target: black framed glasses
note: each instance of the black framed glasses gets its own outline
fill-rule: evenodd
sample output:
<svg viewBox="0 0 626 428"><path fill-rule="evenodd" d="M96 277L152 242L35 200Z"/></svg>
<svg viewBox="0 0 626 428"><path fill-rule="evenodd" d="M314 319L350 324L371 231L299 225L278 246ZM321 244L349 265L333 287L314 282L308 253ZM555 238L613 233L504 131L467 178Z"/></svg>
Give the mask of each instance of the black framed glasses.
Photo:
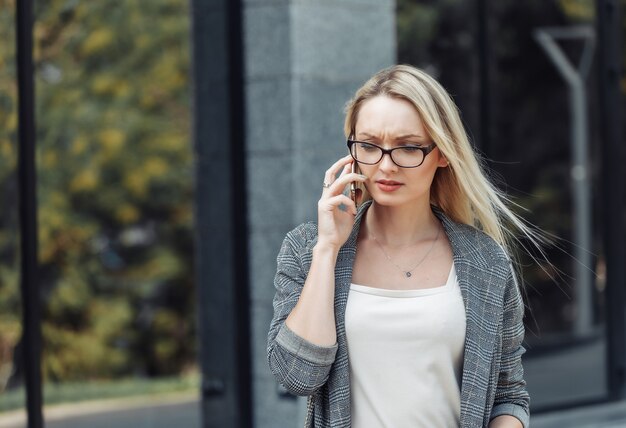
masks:
<svg viewBox="0 0 626 428"><path fill-rule="evenodd" d="M412 168L419 167L424 161L426 156L437 146L434 142L426 146L409 145L396 147L391 149L386 149L371 143L348 139L347 143L350 153L354 160L361 164L372 165L376 164L381 161L385 154L389 154L391 159L398 167L407 168Z"/></svg>

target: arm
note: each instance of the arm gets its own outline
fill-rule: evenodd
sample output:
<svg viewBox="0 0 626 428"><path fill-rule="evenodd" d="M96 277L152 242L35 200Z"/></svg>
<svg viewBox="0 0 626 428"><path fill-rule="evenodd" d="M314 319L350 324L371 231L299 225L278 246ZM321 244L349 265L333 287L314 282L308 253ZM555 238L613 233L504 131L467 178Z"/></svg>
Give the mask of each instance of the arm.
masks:
<svg viewBox="0 0 626 428"><path fill-rule="evenodd" d="M529 427L529 396L526 390L526 383L523 378L523 370L521 357L525 350L522 345L524 334L524 326L523 322L524 306L517 281L511 265L505 292L502 331L502 354L499 375L494 404L491 415L490 428L503 427L514 427L518 426Z"/></svg>
<svg viewBox="0 0 626 428"><path fill-rule="evenodd" d="M342 192L351 181L365 181L367 177L349 172L353 159L348 155L338 160L325 174L323 195L318 202L318 218L317 243L313 251L310 269L305 273L298 250L306 245L305 229L297 229L286 237L278 257L278 267L275 279L276 294L274 300L274 313L268 337L268 360L270 369L280 384L296 395L311 395L326 383L338 349L334 309L335 281L335 266L339 249L347 240L352 230L357 212L354 202ZM340 205L348 208L339 209ZM340 176L335 178L340 170Z"/></svg>
<svg viewBox="0 0 626 428"><path fill-rule="evenodd" d="M311 266L305 279L296 247L295 231L285 238L278 257L278 265L274 283L276 290L273 304L274 312L268 336L268 360L270 369L279 383L296 395L311 395L326 383L337 349L334 310L334 270L337 252L327 247L314 247Z"/></svg>
<svg viewBox="0 0 626 428"><path fill-rule="evenodd" d="M338 250L328 247L316 246L313 250L313 260L299 300L285 321L286 325L304 339L319 346L331 347L336 346L336 329L334 309L335 281L334 273Z"/></svg>

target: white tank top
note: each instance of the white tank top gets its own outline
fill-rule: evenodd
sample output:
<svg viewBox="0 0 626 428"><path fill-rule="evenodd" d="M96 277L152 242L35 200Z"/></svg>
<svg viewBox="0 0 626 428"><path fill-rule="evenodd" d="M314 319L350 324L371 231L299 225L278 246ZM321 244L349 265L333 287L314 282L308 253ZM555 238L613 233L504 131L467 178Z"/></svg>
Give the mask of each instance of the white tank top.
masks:
<svg viewBox="0 0 626 428"><path fill-rule="evenodd" d="M391 290L351 284L345 315L345 322L350 370L352 428L447 428L459 426L460 412L460 387L466 324L464 304L453 264L446 285L434 288L411 290Z"/></svg>

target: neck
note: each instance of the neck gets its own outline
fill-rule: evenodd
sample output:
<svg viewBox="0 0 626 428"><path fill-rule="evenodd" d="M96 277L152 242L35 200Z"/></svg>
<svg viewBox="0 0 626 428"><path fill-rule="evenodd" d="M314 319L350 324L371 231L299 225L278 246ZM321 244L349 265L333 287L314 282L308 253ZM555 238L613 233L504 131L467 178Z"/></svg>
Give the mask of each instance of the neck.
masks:
<svg viewBox="0 0 626 428"><path fill-rule="evenodd" d="M365 223L366 237L371 238L375 236L378 241L388 246L397 247L412 245L424 240L434 239L440 227L439 220L432 212L429 201L428 200L400 206L382 206L373 201L366 214Z"/></svg>

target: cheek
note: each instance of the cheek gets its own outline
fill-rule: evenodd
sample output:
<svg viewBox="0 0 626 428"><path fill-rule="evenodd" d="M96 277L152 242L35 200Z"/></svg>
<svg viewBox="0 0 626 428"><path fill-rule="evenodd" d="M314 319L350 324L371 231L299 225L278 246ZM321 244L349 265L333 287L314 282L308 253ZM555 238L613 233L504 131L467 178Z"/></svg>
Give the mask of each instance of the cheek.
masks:
<svg viewBox="0 0 626 428"><path fill-rule="evenodd" d="M427 168L421 169L421 167L416 169L410 173L406 175L407 183L410 187L422 189L426 187L430 187L436 171L436 168Z"/></svg>
<svg viewBox="0 0 626 428"><path fill-rule="evenodd" d="M369 178L371 178L376 171L377 167L376 165L363 165L359 164L357 172L359 172Z"/></svg>

